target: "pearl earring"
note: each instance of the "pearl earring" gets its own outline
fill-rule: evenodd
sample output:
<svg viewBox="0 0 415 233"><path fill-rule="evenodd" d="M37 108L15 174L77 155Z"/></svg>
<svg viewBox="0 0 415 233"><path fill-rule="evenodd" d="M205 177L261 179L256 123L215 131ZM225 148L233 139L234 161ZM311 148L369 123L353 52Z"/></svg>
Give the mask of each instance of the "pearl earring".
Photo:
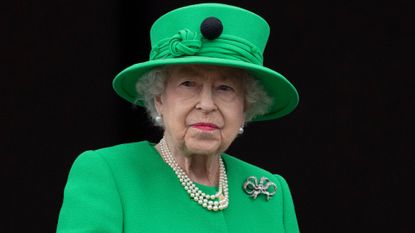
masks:
<svg viewBox="0 0 415 233"><path fill-rule="evenodd" d="M155 121L160 124L162 120L161 116L159 115L158 114L155 118Z"/></svg>
<svg viewBox="0 0 415 233"><path fill-rule="evenodd" d="M238 132L239 134L243 134L244 130L244 128L242 127L240 127Z"/></svg>

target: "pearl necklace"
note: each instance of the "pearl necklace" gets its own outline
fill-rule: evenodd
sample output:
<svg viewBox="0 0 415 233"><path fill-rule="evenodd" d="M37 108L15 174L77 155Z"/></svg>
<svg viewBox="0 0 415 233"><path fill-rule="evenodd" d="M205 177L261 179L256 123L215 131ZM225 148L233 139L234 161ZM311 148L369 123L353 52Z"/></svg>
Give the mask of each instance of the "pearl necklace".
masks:
<svg viewBox="0 0 415 233"><path fill-rule="evenodd" d="M229 197L227 176L226 173L222 158L220 158L220 166L219 185L218 192L212 195L207 194L201 191L181 168L175 160L167 145L167 143L163 137L160 142L160 148L162 157L167 164L174 170L183 187L188 193L191 199L192 199L203 207L211 211L219 211L224 209L228 207L229 203Z"/></svg>

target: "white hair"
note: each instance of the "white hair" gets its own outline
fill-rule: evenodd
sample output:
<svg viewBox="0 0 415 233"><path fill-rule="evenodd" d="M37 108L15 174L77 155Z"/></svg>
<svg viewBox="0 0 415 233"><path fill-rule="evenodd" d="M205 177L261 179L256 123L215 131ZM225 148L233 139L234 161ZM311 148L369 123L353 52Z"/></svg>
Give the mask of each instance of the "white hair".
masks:
<svg viewBox="0 0 415 233"><path fill-rule="evenodd" d="M155 106L155 98L162 95L164 91L167 78L169 77L169 66L162 66L153 69L143 75L136 83L136 89L138 96L135 103L142 102L150 118L155 126L164 127L161 121L157 121L155 117L159 116ZM245 106L245 123L249 122L256 117L266 113L271 105L273 100L268 95L259 82L245 71L241 69L241 76L235 78L240 79L244 90Z"/></svg>

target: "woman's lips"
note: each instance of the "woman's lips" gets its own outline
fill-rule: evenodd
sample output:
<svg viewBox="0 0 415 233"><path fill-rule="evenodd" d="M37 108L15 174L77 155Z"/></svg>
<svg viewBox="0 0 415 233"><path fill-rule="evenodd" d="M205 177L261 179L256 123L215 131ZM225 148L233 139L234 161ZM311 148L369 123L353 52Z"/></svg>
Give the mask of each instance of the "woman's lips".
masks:
<svg viewBox="0 0 415 233"><path fill-rule="evenodd" d="M212 123L207 123L199 122L201 123L196 123L191 125L192 127L205 131L212 131L220 128L216 125Z"/></svg>

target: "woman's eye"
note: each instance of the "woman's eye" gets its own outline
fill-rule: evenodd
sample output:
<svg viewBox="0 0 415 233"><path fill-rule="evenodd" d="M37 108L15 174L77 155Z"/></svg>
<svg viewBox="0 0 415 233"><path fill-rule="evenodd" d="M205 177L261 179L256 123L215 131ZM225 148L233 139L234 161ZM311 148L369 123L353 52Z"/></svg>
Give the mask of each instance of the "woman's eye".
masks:
<svg viewBox="0 0 415 233"><path fill-rule="evenodd" d="M234 89L234 88L230 86L226 85L220 85L219 87L218 85L218 90L225 91L232 91L233 93Z"/></svg>
<svg viewBox="0 0 415 233"><path fill-rule="evenodd" d="M191 81L185 81L179 84L182 86L189 87L194 87L195 86L195 82Z"/></svg>

